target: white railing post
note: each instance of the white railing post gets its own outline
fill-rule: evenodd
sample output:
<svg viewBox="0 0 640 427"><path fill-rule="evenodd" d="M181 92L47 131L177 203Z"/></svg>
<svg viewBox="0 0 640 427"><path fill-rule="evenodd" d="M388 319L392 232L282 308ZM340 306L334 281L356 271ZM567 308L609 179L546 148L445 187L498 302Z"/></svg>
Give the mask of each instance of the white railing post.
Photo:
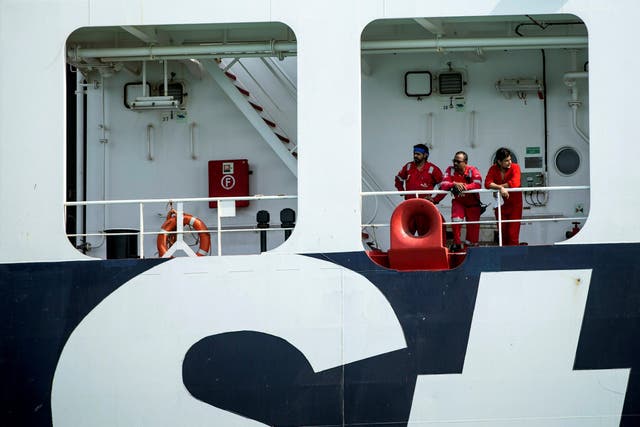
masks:
<svg viewBox="0 0 640 427"><path fill-rule="evenodd" d="M177 202L176 223L176 239L174 243L167 251L163 256L163 258L167 258L171 256L178 250L182 250L188 256L193 257L197 256L193 250L184 242L183 235L183 223L184 217L183 206L183 202Z"/></svg>
<svg viewBox="0 0 640 427"><path fill-rule="evenodd" d="M182 240L183 236L183 222L184 220L183 203L178 201L177 206L176 231L177 232L176 239L178 240Z"/></svg>
<svg viewBox="0 0 640 427"><path fill-rule="evenodd" d="M139 229L140 227L139 236L139 256L141 259L144 258L144 205L143 203L139 203Z"/></svg>
<svg viewBox="0 0 640 427"><path fill-rule="evenodd" d="M498 217L497 219L498 223L497 224L498 228L499 246L501 247L503 242L502 233L502 225L501 210L502 198L500 193L498 190L497 195L497 213Z"/></svg>
<svg viewBox="0 0 640 427"><path fill-rule="evenodd" d="M221 249L222 243L221 239L222 235L221 230L221 225L220 204L220 200L218 200L218 209L216 209L217 215L217 248L218 256L222 255Z"/></svg>

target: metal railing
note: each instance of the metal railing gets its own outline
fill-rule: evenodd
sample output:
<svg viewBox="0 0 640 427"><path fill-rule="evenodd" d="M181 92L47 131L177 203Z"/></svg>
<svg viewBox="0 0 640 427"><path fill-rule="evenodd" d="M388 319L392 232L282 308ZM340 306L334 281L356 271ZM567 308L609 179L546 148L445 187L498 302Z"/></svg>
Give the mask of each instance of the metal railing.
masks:
<svg viewBox="0 0 640 427"><path fill-rule="evenodd" d="M498 244L502 247L502 223L518 222L522 223L567 221L570 222L587 220L585 216L578 217L556 216L552 216L545 218L531 218L531 217L512 220L502 219L502 197L499 191L495 190L479 189L465 191L464 194L483 193L491 193L496 201L497 216L496 220L469 221L443 222L443 225L484 224L496 224L498 233ZM417 197L421 195L426 195L449 194L449 191L435 190L426 190L422 191L391 191L369 192L361 192L361 197L367 197L397 195L413 195ZM552 187L532 187L508 188L508 192L540 192L563 191L589 190L590 186L556 186ZM368 224L361 224L362 228L369 227L390 227L389 223L372 223Z"/></svg>
<svg viewBox="0 0 640 427"><path fill-rule="evenodd" d="M191 256L196 256L193 252L189 253L190 249L184 250L186 245L182 241L182 235L193 232L184 230L182 221L176 220L176 231L167 231L163 229L156 231L145 231L145 224L144 213L145 205L158 204L176 206L177 217L181 218L184 213L183 204L189 202L218 202L218 207L216 211L217 222L215 228L208 227L208 233L217 233L217 256L222 255L222 234L230 232L252 232L287 231L289 228L271 227L267 228L247 227L235 227L231 229L222 229L222 218L234 215L226 215L222 212L231 206L235 207L235 201L242 201L287 200L297 199L297 195L277 195L271 196L257 195L242 197L215 197L193 198L147 199L111 200L79 201L64 202L65 217L67 217L67 208L76 206L138 205L138 231L108 233L104 230L93 233L68 233L66 237L89 237L96 236L103 237L107 235L114 236L138 235L139 257L144 259L144 235L176 234L179 248ZM172 252L167 251L166 256L170 256Z"/></svg>
<svg viewBox="0 0 640 427"><path fill-rule="evenodd" d="M225 206L235 205L236 201L288 200L297 199L297 195L276 195L272 196L257 195L242 197L215 197L113 200L77 201L64 203L65 215L68 207L87 206L138 205L138 224L139 230L128 232L112 232L108 233L104 230L96 232L74 233L67 234L68 237L103 237L107 235L138 235L139 256L144 259L144 237L149 235L174 234L180 240L184 234L193 232L183 230L182 221L176 221L176 231L166 231L162 229L155 231L145 231L145 205L158 204L166 205L171 204L176 205L178 215L184 212L182 203L203 202L217 202L219 207L216 211L217 222L215 227L209 227L207 232L216 233L217 241L217 256L222 255L222 233L241 232L265 232L286 231L291 229L278 227L260 228L253 226L235 226L230 229L223 229L222 224L222 218L226 217L223 212ZM490 193L497 198L497 218L490 220L466 221L454 222L459 225L472 224L497 225L498 237L498 244L502 247L502 224L511 222L530 223L536 222L583 221L587 218L583 216L568 217L564 216L550 216L543 218L525 218L513 220L502 219L501 204L501 197L498 191L492 190L481 189L468 191L464 193ZM391 191L361 192L362 197L390 196L397 195L425 195L448 194L448 192L437 190L428 190L424 191ZM589 190L589 186L559 186L557 187L530 187L509 189L508 192L537 192ZM373 227L378 228L389 227L389 223L362 223L362 227ZM443 225L453 225L453 222L444 222Z"/></svg>

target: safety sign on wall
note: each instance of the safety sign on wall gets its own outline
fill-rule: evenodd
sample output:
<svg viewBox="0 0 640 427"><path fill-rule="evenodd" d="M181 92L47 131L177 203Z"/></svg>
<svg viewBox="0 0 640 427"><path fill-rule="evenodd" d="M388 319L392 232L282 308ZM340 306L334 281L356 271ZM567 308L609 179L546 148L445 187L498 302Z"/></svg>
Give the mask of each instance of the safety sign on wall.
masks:
<svg viewBox="0 0 640 427"><path fill-rule="evenodd" d="M241 197L249 195L249 168L247 159L235 159L233 160L212 160L208 162L209 192L209 197ZM242 201L236 201L236 207L244 207L249 205L249 201L244 200ZM213 201L209 203L210 208L217 208L217 202Z"/></svg>

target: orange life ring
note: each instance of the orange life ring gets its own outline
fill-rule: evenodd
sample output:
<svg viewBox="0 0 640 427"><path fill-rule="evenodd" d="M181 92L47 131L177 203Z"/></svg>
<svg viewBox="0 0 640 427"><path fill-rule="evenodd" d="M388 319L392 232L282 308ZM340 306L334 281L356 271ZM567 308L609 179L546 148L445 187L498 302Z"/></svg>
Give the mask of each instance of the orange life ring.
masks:
<svg viewBox="0 0 640 427"><path fill-rule="evenodd" d="M207 227L203 221L196 217L186 213L183 213L183 225L189 225L193 228L198 231L200 243L198 251L196 253L197 256L204 256L208 255L211 245L211 238ZM162 233L157 235L157 247L160 258L166 253L171 244L168 242L170 234ZM161 229L168 232L175 231L177 227L177 216L174 210L171 210L168 215L166 221L162 224Z"/></svg>

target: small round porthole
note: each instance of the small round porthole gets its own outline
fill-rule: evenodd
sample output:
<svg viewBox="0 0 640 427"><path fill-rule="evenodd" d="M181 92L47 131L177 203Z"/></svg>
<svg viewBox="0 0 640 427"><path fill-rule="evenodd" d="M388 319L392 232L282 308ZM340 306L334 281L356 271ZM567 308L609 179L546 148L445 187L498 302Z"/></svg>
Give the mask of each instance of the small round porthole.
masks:
<svg viewBox="0 0 640 427"><path fill-rule="evenodd" d="M575 149L571 147L562 147L557 151L555 155L555 159L554 163L557 170L561 175L568 176L572 175L579 169L581 161L579 153Z"/></svg>

